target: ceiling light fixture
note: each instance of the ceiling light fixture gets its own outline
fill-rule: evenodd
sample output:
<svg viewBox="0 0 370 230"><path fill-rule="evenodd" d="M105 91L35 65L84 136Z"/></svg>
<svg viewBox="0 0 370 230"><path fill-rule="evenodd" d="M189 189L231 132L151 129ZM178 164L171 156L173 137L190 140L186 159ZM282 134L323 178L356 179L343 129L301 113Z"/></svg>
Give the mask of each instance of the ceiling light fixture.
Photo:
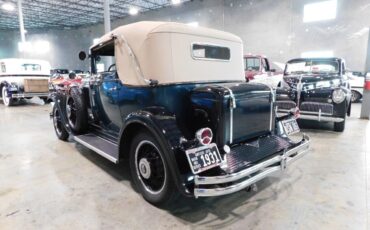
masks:
<svg viewBox="0 0 370 230"><path fill-rule="evenodd" d="M10 11L14 11L15 9L15 5L11 3L3 3L2 6L1 6L3 10Z"/></svg>
<svg viewBox="0 0 370 230"><path fill-rule="evenodd" d="M182 3L181 2L181 0L172 0L172 4L175 5Z"/></svg>
<svg viewBox="0 0 370 230"><path fill-rule="evenodd" d="M133 7L129 9L129 13L130 15L134 15L138 14L139 10L136 8Z"/></svg>

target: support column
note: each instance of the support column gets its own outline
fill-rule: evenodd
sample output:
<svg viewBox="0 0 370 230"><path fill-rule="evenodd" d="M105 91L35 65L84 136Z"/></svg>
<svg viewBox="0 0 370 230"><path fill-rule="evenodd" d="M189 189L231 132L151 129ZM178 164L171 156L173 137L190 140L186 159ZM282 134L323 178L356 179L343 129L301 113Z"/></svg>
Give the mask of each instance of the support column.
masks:
<svg viewBox="0 0 370 230"><path fill-rule="evenodd" d="M26 39L25 38L25 33L23 17L22 4L22 0L18 0L18 9L19 25L20 29L21 41L23 43L25 43Z"/></svg>
<svg viewBox="0 0 370 230"><path fill-rule="evenodd" d="M110 13L110 0L104 0L104 29L105 33L107 33L111 31Z"/></svg>

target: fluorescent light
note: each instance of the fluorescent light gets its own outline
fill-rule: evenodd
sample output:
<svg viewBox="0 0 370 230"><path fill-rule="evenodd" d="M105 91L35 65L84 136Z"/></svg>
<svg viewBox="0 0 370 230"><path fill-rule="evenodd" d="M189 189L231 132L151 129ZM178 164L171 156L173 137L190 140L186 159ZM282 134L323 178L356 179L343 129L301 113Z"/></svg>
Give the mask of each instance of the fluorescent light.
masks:
<svg viewBox="0 0 370 230"><path fill-rule="evenodd" d="M129 14L131 15L135 15L139 13L137 12L139 12L137 8L132 7L132 8L129 9Z"/></svg>
<svg viewBox="0 0 370 230"><path fill-rule="evenodd" d="M14 11L15 9L15 5L12 3L3 3L1 7L2 7L3 10L10 11Z"/></svg>
<svg viewBox="0 0 370 230"><path fill-rule="evenodd" d="M198 27L199 25L199 23L197 22L191 22L189 23L186 24L193 27Z"/></svg>
<svg viewBox="0 0 370 230"><path fill-rule="evenodd" d="M19 52L32 53L42 54L46 53L50 51L50 44L48 41L38 40L40 41L30 42L19 42L18 44L18 48Z"/></svg>
<svg viewBox="0 0 370 230"><path fill-rule="evenodd" d="M99 43L100 39L101 38L94 38L93 41L93 45L95 45Z"/></svg>
<svg viewBox="0 0 370 230"><path fill-rule="evenodd" d="M33 43L34 51L34 52L41 53L39 54L44 53L45 53L49 52L50 48L50 43L48 41L44 41L40 40L41 41L37 41Z"/></svg>
<svg viewBox="0 0 370 230"><path fill-rule="evenodd" d="M309 51L301 53L301 57L304 58L316 58L333 57L334 55L334 54L332 50L323 50L319 51Z"/></svg>
<svg viewBox="0 0 370 230"><path fill-rule="evenodd" d="M337 0L331 0L329 1L323 1L315 3L307 4L304 7L304 13L303 22L307 23L308 22L312 22L326 20L334 19L336 18L337 4Z"/></svg>
<svg viewBox="0 0 370 230"><path fill-rule="evenodd" d="M14 11L15 9L15 5L11 3L3 3L2 5L2 9L8 11Z"/></svg>
<svg viewBox="0 0 370 230"><path fill-rule="evenodd" d="M182 3L181 2L181 0L172 0L172 4L175 5Z"/></svg>
<svg viewBox="0 0 370 230"><path fill-rule="evenodd" d="M32 48L32 46L30 42L18 42L18 48L19 52L31 52Z"/></svg>

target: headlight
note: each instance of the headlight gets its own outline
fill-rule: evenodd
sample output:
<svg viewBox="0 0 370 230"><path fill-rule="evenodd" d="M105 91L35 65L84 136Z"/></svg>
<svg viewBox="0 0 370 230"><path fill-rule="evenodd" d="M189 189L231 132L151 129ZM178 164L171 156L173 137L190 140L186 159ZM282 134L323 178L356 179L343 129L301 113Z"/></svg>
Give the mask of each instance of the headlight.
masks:
<svg viewBox="0 0 370 230"><path fill-rule="evenodd" d="M8 87L8 91L18 91L18 89L17 85L13 84L12 84Z"/></svg>
<svg viewBox="0 0 370 230"><path fill-rule="evenodd" d="M338 104L343 102L344 101L346 96L345 92L341 89L335 89L332 94L332 98L333 102Z"/></svg>

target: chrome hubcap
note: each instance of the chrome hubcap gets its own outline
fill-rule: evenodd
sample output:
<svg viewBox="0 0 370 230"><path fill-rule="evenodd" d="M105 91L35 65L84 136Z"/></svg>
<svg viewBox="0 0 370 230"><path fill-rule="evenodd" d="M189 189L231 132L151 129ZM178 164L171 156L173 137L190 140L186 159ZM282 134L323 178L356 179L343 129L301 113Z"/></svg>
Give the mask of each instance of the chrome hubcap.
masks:
<svg viewBox="0 0 370 230"><path fill-rule="evenodd" d="M146 191L152 194L158 194L164 189L167 179L165 165L159 150L154 143L147 140L143 140L137 145L135 153L135 165L138 178L140 182L143 186Z"/></svg>
<svg viewBox="0 0 370 230"><path fill-rule="evenodd" d="M146 179L149 179L151 174L150 164L146 158L142 158L141 160L140 158L139 165L139 171L142 177Z"/></svg>

